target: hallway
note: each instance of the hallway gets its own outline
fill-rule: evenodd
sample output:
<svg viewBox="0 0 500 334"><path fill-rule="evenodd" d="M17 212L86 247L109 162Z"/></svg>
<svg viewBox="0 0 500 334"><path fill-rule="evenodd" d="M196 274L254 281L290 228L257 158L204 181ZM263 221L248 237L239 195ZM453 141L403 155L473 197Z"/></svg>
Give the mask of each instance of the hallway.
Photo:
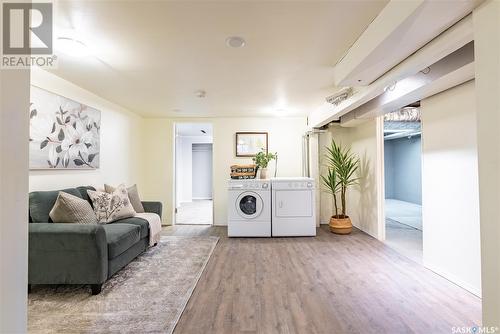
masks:
<svg viewBox="0 0 500 334"><path fill-rule="evenodd" d="M422 233L422 207L416 204L398 200L390 199L385 199L386 227L386 238L385 243L390 247L396 250L401 254L418 263L422 263L423 252Z"/></svg>
<svg viewBox="0 0 500 334"><path fill-rule="evenodd" d="M181 203L179 208L177 210L176 220L176 224L181 225L211 225L213 220L213 200L194 200L190 202Z"/></svg>

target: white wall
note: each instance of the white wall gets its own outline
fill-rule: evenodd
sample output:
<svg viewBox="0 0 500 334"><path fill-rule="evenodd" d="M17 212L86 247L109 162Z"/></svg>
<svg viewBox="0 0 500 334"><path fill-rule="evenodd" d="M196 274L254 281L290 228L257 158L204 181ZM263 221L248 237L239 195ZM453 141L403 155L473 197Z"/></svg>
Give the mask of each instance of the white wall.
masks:
<svg viewBox="0 0 500 334"><path fill-rule="evenodd" d="M0 197L0 333L26 333L27 327L28 237L28 146L29 134L28 130L29 118L29 91L30 73L26 70L2 70L0 74L0 185L1 192Z"/></svg>
<svg viewBox="0 0 500 334"><path fill-rule="evenodd" d="M422 119L422 185L423 245L423 261L424 265L475 294L480 295L481 286L479 205L475 97L473 80L421 101Z"/></svg>
<svg viewBox="0 0 500 334"><path fill-rule="evenodd" d="M360 159L360 166L358 177L360 177L359 186L352 187L348 192L347 197L347 213L350 217L354 226L371 235L377 238L384 238L380 231L378 221L381 208L383 204L378 202L378 192L383 190L378 181L380 169L380 160L382 156L380 153L380 147L383 143L378 143L376 134L379 120L371 120L353 128L343 128L337 125L330 126L328 132L320 135L320 172L324 175L326 171L324 163L325 146L330 145L331 139L334 138L336 142L351 147L352 152L356 154ZM328 223L330 217L333 213L332 196L322 191L321 198L321 205L320 214L322 223Z"/></svg>
<svg viewBox="0 0 500 334"><path fill-rule="evenodd" d="M192 189L193 186L192 181L192 172L193 168L192 159L193 154L192 151L192 145L196 143L212 143L213 139L212 136L176 136L176 161L177 167L176 174L177 191L176 198L178 207L180 203L191 202L193 198Z"/></svg>
<svg viewBox="0 0 500 334"><path fill-rule="evenodd" d="M213 161L212 154L213 152L211 144L193 144L192 157L192 199L212 199L212 190L213 184L212 180L213 170L212 165Z"/></svg>
<svg viewBox="0 0 500 334"><path fill-rule="evenodd" d="M386 198L404 201L421 205L422 198L421 189L421 136L417 135L410 138L406 137L384 141L385 192Z"/></svg>
<svg viewBox="0 0 500 334"><path fill-rule="evenodd" d="M486 1L473 12L475 47L476 95L477 117L479 186L481 231L482 279L483 325L500 327L500 242L500 138L500 65L499 61L500 57L500 1Z"/></svg>
<svg viewBox="0 0 500 334"><path fill-rule="evenodd" d="M215 225L227 225L227 182L229 178L231 164L238 163L251 163L251 158L235 158L235 131L269 131L269 149L273 152L278 152L279 156L278 176L301 176L302 135L306 129L306 118L235 118L211 118L189 119L190 123L194 122L213 123L213 171L214 193L213 192ZM164 223L171 223L173 203L173 141L174 137L173 126L175 122L187 121L182 119L144 119L144 138L146 145L144 151L145 159L152 162L146 165L144 173L145 181L143 189L147 197L159 199L163 201L165 205L165 218ZM271 164L269 172L272 176L274 172L274 164Z"/></svg>
<svg viewBox="0 0 500 334"><path fill-rule="evenodd" d="M32 70L32 84L44 89L88 105L101 111L101 125L100 168L93 170L48 170L44 171L36 170L30 171L29 185L30 191L37 190L50 190L83 185L92 185L101 188L105 182L114 185L122 183L129 185L136 183L141 193L140 177L141 165L152 162L143 161L141 153L142 145L142 118L131 112L48 72L41 70Z"/></svg>

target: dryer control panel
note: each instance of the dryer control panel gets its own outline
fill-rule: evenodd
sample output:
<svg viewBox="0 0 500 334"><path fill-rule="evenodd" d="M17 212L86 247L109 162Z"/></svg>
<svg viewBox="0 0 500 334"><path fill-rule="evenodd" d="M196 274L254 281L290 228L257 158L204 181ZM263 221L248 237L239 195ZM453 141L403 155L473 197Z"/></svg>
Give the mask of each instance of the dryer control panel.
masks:
<svg viewBox="0 0 500 334"><path fill-rule="evenodd" d="M272 188L278 190L292 190L309 189L313 189L315 188L313 179L305 178L302 178L298 179L279 179L273 180L273 184Z"/></svg>

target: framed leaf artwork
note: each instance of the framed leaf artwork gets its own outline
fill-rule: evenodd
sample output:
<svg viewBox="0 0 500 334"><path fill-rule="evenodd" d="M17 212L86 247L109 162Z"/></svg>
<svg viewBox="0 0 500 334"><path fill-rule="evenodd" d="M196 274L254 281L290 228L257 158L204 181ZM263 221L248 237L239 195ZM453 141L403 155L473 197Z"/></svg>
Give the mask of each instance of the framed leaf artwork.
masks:
<svg viewBox="0 0 500 334"><path fill-rule="evenodd" d="M94 169L99 168L100 158L100 137L101 115L100 111L83 104L40 88L35 86L31 86L30 117L30 132L29 155L30 169Z"/></svg>

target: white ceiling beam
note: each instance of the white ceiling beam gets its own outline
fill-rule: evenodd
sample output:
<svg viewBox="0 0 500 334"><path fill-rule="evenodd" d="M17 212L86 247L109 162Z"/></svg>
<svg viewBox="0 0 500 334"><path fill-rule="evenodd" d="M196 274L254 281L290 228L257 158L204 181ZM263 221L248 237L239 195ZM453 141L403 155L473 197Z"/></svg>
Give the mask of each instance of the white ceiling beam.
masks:
<svg viewBox="0 0 500 334"><path fill-rule="evenodd" d="M409 76L411 76L423 69L437 62L448 55L461 48L474 39L472 20L471 16L469 15L437 37L386 73L381 77L370 85L365 87L356 87L353 96L336 106L324 102L318 109L311 112L309 118L309 127L320 127L332 121L341 119L340 117L357 108L383 93L386 87Z"/></svg>
<svg viewBox="0 0 500 334"><path fill-rule="evenodd" d="M348 51L346 55L334 66L334 82L336 86L352 86L369 85L385 73L471 12L483 0L437 1L414 0L408 1L392 0L387 5Z"/></svg>
<svg viewBox="0 0 500 334"><path fill-rule="evenodd" d="M438 93L468 81L474 78L474 47L472 42L458 50L422 71L414 75L397 82L388 88L385 92L374 99L345 115L341 117L341 126L357 126L360 121L365 121L384 114L398 110L407 105Z"/></svg>
<svg viewBox="0 0 500 334"><path fill-rule="evenodd" d="M354 86L370 84L372 82L363 82L361 76L353 82L352 78L358 73L366 60L369 56L374 54L377 49L384 41L388 40L397 28L402 26L407 19L414 15L417 10L424 4L424 0L419 0L415 1L390 1L363 33L350 48L345 55L334 67L334 82L336 86Z"/></svg>

